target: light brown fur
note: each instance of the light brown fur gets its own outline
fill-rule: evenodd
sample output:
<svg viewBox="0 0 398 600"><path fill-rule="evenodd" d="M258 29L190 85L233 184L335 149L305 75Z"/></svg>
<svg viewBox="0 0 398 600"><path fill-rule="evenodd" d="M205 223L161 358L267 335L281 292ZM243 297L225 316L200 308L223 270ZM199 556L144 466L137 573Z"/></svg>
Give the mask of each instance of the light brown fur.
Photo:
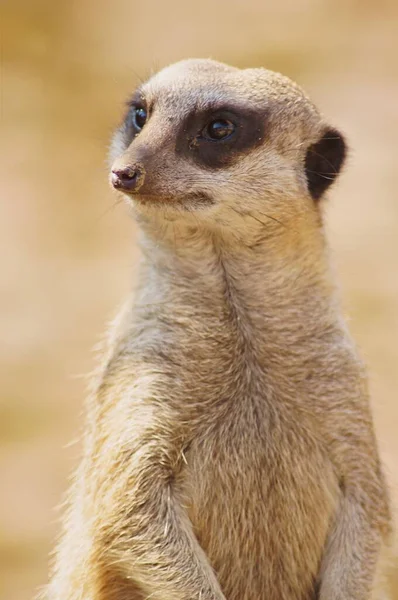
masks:
<svg viewBox="0 0 398 600"><path fill-rule="evenodd" d="M143 88L146 99L157 105L142 131L127 148L121 132L116 133L112 153L118 167L142 161L152 186L149 196L129 196L141 231L142 264L135 298L127 303L114 328L89 408L84 457L72 487L63 536L46 596L50 600L311 600L363 600L384 598L376 583L376 564L389 536L390 522L386 489L377 453L364 370L344 323L328 258L319 206L309 195L303 166L306 150L320 138L325 125L317 110L297 86L282 76L260 69L241 71L210 61L184 61L159 72ZM234 98L254 108L268 102L270 123L265 140L225 169L204 170L174 152L173 137L178 117L209 98ZM184 195L198 189L208 192L216 201L210 206L184 205Z"/></svg>

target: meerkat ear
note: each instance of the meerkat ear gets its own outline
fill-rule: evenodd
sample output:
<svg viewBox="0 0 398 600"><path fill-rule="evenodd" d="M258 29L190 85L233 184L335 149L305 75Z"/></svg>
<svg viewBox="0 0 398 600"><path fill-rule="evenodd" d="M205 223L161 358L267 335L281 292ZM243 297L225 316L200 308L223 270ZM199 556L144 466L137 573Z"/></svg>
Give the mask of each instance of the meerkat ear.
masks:
<svg viewBox="0 0 398 600"><path fill-rule="evenodd" d="M346 154L346 144L342 135L335 128L327 128L319 141L311 145L308 149L305 160L305 168L309 192L314 200L319 200L328 187L334 182L343 165Z"/></svg>

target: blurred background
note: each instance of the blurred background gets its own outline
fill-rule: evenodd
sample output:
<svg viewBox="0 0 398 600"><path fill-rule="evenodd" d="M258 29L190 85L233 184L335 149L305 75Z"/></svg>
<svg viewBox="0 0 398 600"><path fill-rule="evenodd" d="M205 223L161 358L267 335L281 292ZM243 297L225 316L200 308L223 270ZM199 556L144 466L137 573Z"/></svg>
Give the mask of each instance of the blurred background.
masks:
<svg viewBox="0 0 398 600"><path fill-rule="evenodd" d="M56 505L60 503L69 474L79 458L79 437L86 384L84 375L95 365L92 350L131 285L135 261L134 226L122 205L117 205L107 183L106 153L111 133L122 114L124 100L140 79L172 61L188 57L211 57L240 66L263 66L283 72L303 85L331 122L344 131L352 148L346 170L331 194L327 206L329 235L350 325L369 367L377 432L395 503L398 499L398 227L398 109L398 2L339 0L217 0L185 1L85 0L2 0L1 145L0 177L1 185L0 224L0 327L2 332L0 392L0 597L5 600L32 599L35 588L47 580L47 557L58 529Z"/></svg>

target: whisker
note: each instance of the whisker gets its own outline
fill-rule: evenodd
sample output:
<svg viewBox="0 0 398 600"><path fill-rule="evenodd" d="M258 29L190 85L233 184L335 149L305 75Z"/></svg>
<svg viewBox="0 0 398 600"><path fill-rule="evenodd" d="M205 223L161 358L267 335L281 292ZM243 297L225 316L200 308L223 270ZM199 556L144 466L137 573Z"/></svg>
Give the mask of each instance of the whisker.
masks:
<svg viewBox="0 0 398 600"><path fill-rule="evenodd" d="M328 180L333 181L334 181L336 173L324 173L313 171L309 169L307 169L308 174L309 173L316 174L316 175Z"/></svg>
<svg viewBox="0 0 398 600"><path fill-rule="evenodd" d="M142 85L146 82L147 78L144 79L135 69L130 66L131 67L129 67L131 71L140 83Z"/></svg>
<svg viewBox="0 0 398 600"><path fill-rule="evenodd" d="M334 137L325 137L322 139L327 140L340 140L341 138L337 136L332 136Z"/></svg>
<svg viewBox="0 0 398 600"><path fill-rule="evenodd" d="M258 211L262 215L276 222L285 228L288 229L288 227L282 222L276 218L272 216L262 212ZM251 215L249 216L254 216L250 214L252 213L248 213Z"/></svg>
<svg viewBox="0 0 398 600"><path fill-rule="evenodd" d="M311 153L325 161L331 168L332 170L332 174L336 175L337 173L335 166L324 156L320 154L313 150L311 150ZM338 139L336 138L327 138L330 139Z"/></svg>
<svg viewBox="0 0 398 600"><path fill-rule="evenodd" d="M250 213L245 213L249 216L256 221L260 223L265 226L266 226L266 222L265 224L262 220L257 217L256 217Z"/></svg>
<svg viewBox="0 0 398 600"><path fill-rule="evenodd" d="M94 222L96 224L101 220L118 205L123 202L123 198L118 198L112 205L103 211L104 212L100 214Z"/></svg>
<svg viewBox="0 0 398 600"><path fill-rule="evenodd" d="M261 224L265 226L268 225L263 221L255 216L250 212L248 212L242 213L232 207L230 207L234 212L240 216L249 216ZM287 226L276 218L265 213L259 213L269 219L274 221L278 223L280 225L286 228L287 228Z"/></svg>

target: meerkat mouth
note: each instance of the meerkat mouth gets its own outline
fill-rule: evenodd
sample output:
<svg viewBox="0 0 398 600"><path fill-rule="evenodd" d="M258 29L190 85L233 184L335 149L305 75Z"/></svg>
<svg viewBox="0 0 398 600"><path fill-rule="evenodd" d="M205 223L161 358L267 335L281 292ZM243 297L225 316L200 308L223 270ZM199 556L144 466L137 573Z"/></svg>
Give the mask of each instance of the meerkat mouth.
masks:
<svg viewBox="0 0 398 600"><path fill-rule="evenodd" d="M180 209L191 210L203 208L211 206L215 204L215 201L209 193L199 191L176 196L157 195L153 194L125 193L130 202L137 203L138 205L160 207L176 208Z"/></svg>

